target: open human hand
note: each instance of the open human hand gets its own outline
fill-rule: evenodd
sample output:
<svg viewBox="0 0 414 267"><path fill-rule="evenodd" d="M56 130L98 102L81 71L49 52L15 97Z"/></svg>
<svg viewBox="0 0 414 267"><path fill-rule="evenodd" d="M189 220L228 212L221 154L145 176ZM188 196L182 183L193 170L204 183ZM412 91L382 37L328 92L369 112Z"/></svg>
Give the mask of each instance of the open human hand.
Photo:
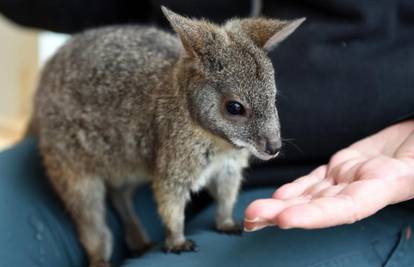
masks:
<svg viewBox="0 0 414 267"><path fill-rule="evenodd" d="M276 225L282 228L321 228L356 222L373 214L388 205L408 200L414 198L414 119L391 126L348 147L336 153L330 160L328 164L319 167L309 174L282 186L276 190L271 198L255 200L246 208L244 225L246 231L255 231L267 226Z"/></svg>

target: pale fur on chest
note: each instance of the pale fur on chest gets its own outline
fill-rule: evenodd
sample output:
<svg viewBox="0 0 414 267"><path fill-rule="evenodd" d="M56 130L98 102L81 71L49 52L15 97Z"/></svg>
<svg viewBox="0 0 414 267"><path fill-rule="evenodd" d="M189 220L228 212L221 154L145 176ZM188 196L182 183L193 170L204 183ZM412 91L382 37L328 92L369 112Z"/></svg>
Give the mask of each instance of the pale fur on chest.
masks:
<svg viewBox="0 0 414 267"><path fill-rule="evenodd" d="M191 185L191 192L197 192L202 189L210 183L210 181L220 176L224 172L229 172L231 170L239 170L247 167L248 163L248 151L244 150L233 150L213 156L213 157L204 168L202 168Z"/></svg>
<svg viewBox="0 0 414 267"><path fill-rule="evenodd" d="M240 150L233 150L218 154L209 159L207 164L196 173L189 189L193 192L198 192L210 183L214 179L218 178L225 173L230 173L244 168L248 166L248 160L249 152L244 149ZM116 187L131 185L133 186L152 181L152 175L142 169L144 168L137 168L134 173L133 171L127 175L117 175L117 178L113 177L109 183Z"/></svg>

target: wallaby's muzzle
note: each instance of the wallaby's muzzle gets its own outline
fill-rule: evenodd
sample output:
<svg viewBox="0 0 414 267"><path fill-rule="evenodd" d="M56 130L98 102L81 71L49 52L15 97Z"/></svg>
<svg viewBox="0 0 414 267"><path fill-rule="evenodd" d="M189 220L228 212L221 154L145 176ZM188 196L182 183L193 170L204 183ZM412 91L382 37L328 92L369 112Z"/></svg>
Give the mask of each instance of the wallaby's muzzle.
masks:
<svg viewBox="0 0 414 267"><path fill-rule="evenodd" d="M279 135L262 135L261 137L260 135L256 142L257 149L262 153L266 154L272 157L273 157L277 156L281 149L281 141Z"/></svg>
<svg viewBox="0 0 414 267"><path fill-rule="evenodd" d="M265 142L265 147L264 152L270 155L271 156L276 156L279 152L281 148L281 142L277 139L267 139Z"/></svg>

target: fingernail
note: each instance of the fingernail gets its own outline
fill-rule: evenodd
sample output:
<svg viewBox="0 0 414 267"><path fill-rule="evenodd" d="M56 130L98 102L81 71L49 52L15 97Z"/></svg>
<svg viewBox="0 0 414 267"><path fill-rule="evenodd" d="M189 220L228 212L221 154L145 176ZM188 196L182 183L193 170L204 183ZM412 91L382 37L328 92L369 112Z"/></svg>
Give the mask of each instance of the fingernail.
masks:
<svg viewBox="0 0 414 267"><path fill-rule="evenodd" d="M249 229L249 228L244 227L244 231L247 232L253 232L264 228L271 225L267 224L260 224L262 225L257 225L252 228Z"/></svg>
<svg viewBox="0 0 414 267"><path fill-rule="evenodd" d="M252 220L245 220L244 223L244 231L249 232L251 232L259 230L265 228L265 227L273 225L274 224L270 223L262 218L258 217L259 218L255 218Z"/></svg>
<svg viewBox="0 0 414 267"><path fill-rule="evenodd" d="M254 217L256 218L250 219L245 218L244 221L248 223L258 223L265 222L267 221L263 218L259 217Z"/></svg>

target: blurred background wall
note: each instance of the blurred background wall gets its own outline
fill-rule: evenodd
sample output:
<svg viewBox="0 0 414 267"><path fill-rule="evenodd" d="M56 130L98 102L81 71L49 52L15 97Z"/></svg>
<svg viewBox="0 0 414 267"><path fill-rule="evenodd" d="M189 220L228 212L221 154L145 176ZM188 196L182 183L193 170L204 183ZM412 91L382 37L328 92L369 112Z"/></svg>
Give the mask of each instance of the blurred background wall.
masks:
<svg viewBox="0 0 414 267"><path fill-rule="evenodd" d="M17 142L22 136L31 112L33 94L35 90L39 72L43 64L69 36L45 32L39 32L32 30L24 29L13 24L0 15L0 150L5 148Z"/></svg>

